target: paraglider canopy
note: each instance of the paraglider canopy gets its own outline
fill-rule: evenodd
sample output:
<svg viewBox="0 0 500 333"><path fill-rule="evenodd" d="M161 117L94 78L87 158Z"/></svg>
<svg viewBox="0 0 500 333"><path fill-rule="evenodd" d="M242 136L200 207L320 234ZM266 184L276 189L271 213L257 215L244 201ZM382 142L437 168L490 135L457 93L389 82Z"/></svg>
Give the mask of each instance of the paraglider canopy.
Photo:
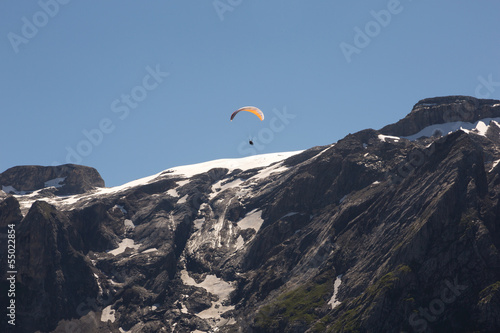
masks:
<svg viewBox="0 0 500 333"><path fill-rule="evenodd" d="M233 112L230 119L233 120L236 115L237 114L242 111L245 111L250 112L254 114L262 121L264 120L264 114L259 108L251 106L245 106L247 107L243 107Z"/></svg>

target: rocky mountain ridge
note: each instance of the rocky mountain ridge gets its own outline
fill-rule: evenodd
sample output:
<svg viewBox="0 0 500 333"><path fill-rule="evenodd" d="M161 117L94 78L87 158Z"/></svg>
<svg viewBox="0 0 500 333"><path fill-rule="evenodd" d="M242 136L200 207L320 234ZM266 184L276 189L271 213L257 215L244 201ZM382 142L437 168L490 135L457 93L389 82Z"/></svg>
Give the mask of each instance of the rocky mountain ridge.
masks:
<svg viewBox="0 0 500 333"><path fill-rule="evenodd" d="M500 117L500 104L498 100L484 99L479 99L467 96L448 96L444 97L437 97L424 99L415 104L411 112L404 118L393 124L387 125L379 131L384 134L404 137L412 135L417 133L426 127L436 125L454 122L466 122L473 123L482 119Z"/></svg>
<svg viewBox="0 0 500 333"><path fill-rule="evenodd" d="M0 199L0 234L6 234L7 224L16 224L17 258L17 326L27 332L442 332L500 331L500 150L500 127L496 121L483 119L497 117L498 101L451 97L421 100L404 120L377 131L369 129L349 135L336 143L303 151L215 161L175 168L114 188L95 187L87 192L64 196L43 188L28 194L3 195ZM468 111L459 120L473 125L450 133L436 113ZM411 141L400 136L412 136L438 124L444 130L439 134ZM0 262L4 268L7 260L2 255ZM0 238L3 248L6 238Z"/></svg>
<svg viewBox="0 0 500 333"><path fill-rule="evenodd" d="M104 181L98 172L93 168L79 165L69 164L51 167L37 166L17 166L9 169L0 174L0 189L7 193L16 194L27 194L39 190L52 187L55 189L54 194L60 195L79 194L89 191L98 187L104 187Z"/></svg>

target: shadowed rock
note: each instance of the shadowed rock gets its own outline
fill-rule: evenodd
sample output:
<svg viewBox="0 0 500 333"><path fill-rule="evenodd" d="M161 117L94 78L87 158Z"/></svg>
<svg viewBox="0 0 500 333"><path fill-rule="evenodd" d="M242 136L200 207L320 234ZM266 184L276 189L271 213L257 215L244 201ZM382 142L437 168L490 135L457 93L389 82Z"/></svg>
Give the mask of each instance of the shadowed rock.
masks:
<svg viewBox="0 0 500 333"><path fill-rule="evenodd" d="M85 166L70 164L56 166L18 166L11 168L0 174L0 188L9 193L30 192L53 186L57 188L55 194L62 195L77 194L86 192L97 187L104 187L104 181L96 169Z"/></svg>

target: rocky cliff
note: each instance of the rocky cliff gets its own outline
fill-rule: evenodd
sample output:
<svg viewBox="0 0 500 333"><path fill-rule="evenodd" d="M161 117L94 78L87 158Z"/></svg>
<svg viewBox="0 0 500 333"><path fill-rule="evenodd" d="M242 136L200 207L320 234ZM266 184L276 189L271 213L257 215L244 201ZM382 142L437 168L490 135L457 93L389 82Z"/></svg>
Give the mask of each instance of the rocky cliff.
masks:
<svg viewBox="0 0 500 333"><path fill-rule="evenodd" d="M7 224L16 224L18 328L28 331L59 332L482 332L500 331L500 150L500 127L494 120L499 101L476 100L468 113L470 128L412 140L399 137L413 135L444 120L439 111L468 109L453 97L422 100L404 120L378 131L369 129L348 136L334 144L296 152L215 161L175 168L114 188L98 187L83 193L66 196L41 192L3 196L0 200L1 231L5 236ZM1 247L6 249L5 238L0 238ZM460 97L466 104L473 99Z"/></svg>
<svg viewBox="0 0 500 333"><path fill-rule="evenodd" d="M99 174L94 168L79 165L69 164L51 167L35 166L19 166L13 167L0 174L0 188L5 192L15 194L32 192L46 188L55 188L54 193L58 195L79 194L95 188L104 186L104 181Z"/></svg>
<svg viewBox="0 0 500 333"><path fill-rule="evenodd" d="M438 97L425 99L418 102L407 116L396 123L388 125L381 129L380 132L388 135L401 136L405 137L416 133L429 126L454 122L467 122L471 123L483 119L500 117L500 104L498 100L482 99L466 96L448 96L446 97Z"/></svg>

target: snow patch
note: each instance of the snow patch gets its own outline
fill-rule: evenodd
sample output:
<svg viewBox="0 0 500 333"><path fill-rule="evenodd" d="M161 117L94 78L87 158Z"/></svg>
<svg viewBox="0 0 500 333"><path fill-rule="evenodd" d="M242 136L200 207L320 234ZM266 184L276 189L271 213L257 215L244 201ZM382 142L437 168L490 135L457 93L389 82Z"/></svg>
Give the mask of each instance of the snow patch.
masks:
<svg viewBox="0 0 500 333"><path fill-rule="evenodd" d="M334 144L331 144L326 148L313 157L311 160L313 159L317 159L323 154L327 151L332 148L336 145L336 143L332 143Z"/></svg>
<svg viewBox="0 0 500 333"><path fill-rule="evenodd" d="M63 178L57 178L49 180L44 183L44 187L51 187L60 188L64 186L64 184L60 184L67 178L65 177L61 177Z"/></svg>
<svg viewBox="0 0 500 333"><path fill-rule="evenodd" d="M124 238L120 243L116 249L107 252L115 256L120 254L124 252L127 248L131 248L135 250L136 250L142 245L140 244L135 244L134 239Z"/></svg>
<svg viewBox="0 0 500 333"><path fill-rule="evenodd" d="M222 159L211 161L190 165L176 167L167 170L169 175L178 175L182 174L186 177L191 177L197 174L203 173L215 168L225 168L231 171L236 169L247 170L260 167L265 167L273 163L281 161L300 153L304 150L291 152L274 153L251 156L242 158L226 159Z"/></svg>
<svg viewBox="0 0 500 333"><path fill-rule="evenodd" d="M495 161L494 161L490 170L489 171L489 172L493 171L496 166L497 166L500 161L500 159Z"/></svg>
<svg viewBox="0 0 500 333"><path fill-rule="evenodd" d="M120 205L116 205L113 207L113 211L115 209L119 209L123 214L127 214L127 210L125 210L124 206Z"/></svg>
<svg viewBox="0 0 500 333"><path fill-rule="evenodd" d="M197 219L193 221L194 226L194 230L200 230L202 228L203 224L205 221L205 219L203 218L199 218L201 219Z"/></svg>
<svg viewBox="0 0 500 333"><path fill-rule="evenodd" d="M235 244L236 250L241 250L239 249L243 248L245 242L244 241L243 237L240 234L239 237L237 239Z"/></svg>
<svg viewBox="0 0 500 333"><path fill-rule="evenodd" d="M178 202L179 204L186 203L187 201L188 196L186 193L186 195L179 199Z"/></svg>
<svg viewBox="0 0 500 333"><path fill-rule="evenodd" d="M251 228L258 232L263 222L264 222L261 216L263 212L257 209L255 209L248 213L247 213L245 217L238 222L238 225L242 230Z"/></svg>
<svg viewBox="0 0 500 333"><path fill-rule="evenodd" d="M163 173L161 172L154 175L135 180L122 185L109 188L106 187L98 188L97 191L93 194L96 195L111 194L120 192L125 190L131 188L147 184L154 180Z"/></svg>
<svg viewBox="0 0 500 333"><path fill-rule="evenodd" d="M124 225L126 230L131 230L135 229L135 226L132 220L128 219L125 219L124 221Z"/></svg>
<svg viewBox="0 0 500 333"><path fill-rule="evenodd" d="M12 186L3 186L2 184L2 191L3 191L8 194L13 193L11 194L20 195L25 195L31 192L27 191L19 191Z"/></svg>
<svg viewBox="0 0 500 333"><path fill-rule="evenodd" d="M467 133L472 132L481 135L485 135L488 128L491 121L500 122L500 117L497 118L485 118L473 123L457 121L458 122L451 122L440 124L436 124L426 127L417 133L403 138L413 141L421 137L430 137L438 133L441 135L446 135L450 133L458 130L462 130Z"/></svg>
<svg viewBox="0 0 500 333"><path fill-rule="evenodd" d="M281 163L278 164L277 164L259 171L258 174L250 178L251 179L264 179L270 176L271 174L276 173L281 173L289 169L288 168L281 165Z"/></svg>
<svg viewBox="0 0 500 333"><path fill-rule="evenodd" d="M220 320L223 313L234 309L234 306L228 306L221 304L225 301L229 300L230 293L236 289L228 282L216 277L215 275L207 275L204 281L200 283L196 283L194 279L190 277L186 270L181 270L181 278L184 284L186 285L199 287L205 289L207 292L218 296L218 301L212 303L211 308L202 311L197 314L198 317L205 319L211 319Z"/></svg>
<svg viewBox="0 0 500 333"><path fill-rule="evenodd" d="M478 122L475 128L477 131L479 135L486 136L486 132L487 132L489 126L484 123L485 122L479 121Z"/></svg>
<svg viewBox="0 0 500 333"><path fill-rule="evenodd" d="M189 180L185 180L179 181L177 183L177 187L181 187L189 183L191 180L187 179Z"/></svg>
<svg viewBox="0 0 500 333"><path fill-rule="evenodd" d="M391 136L379 134L378 137L382 142L389 142L385 140L390 139L394 141L394 142L398 142L400 139L400 138L395 136Z"/></svg>
<svg viewBox="0 0 500 333"><path fill-rule="evenodd" d="M101 316L101 320L102 322L106 322L111 321L113 324L115 321L115 310L113 310L111 305L110 305L103 309Z"/></svg>
<svg viewBox="0 0 500 333"><path fill-rule="evenodd" d="M94 276L97 284L98 284L98 288L99 290L98 295L102 295L103 294L103 290L101 286L101 284L99 280L99 276L97 274L93 273ZM95 264L94 265L95 267Z"/></svg>
<svg viewBox="0 0 500 333"><path fill-rule="evenodd" d="M243 179L238 178L234 180L223 185L222 186L222 182L225 180L221 180L216 183L212 186L212 193L210 193L209 197L210 201L212 199L221 192L231 188L236 187L240 185L245 181Z"/></svg>
<svg viewBox="0 0 500 333"><path fill-rule="evenodd" d="M181 303L181 313L186 314L190 313L189 312L186 306L184 305L186 304Z"/></svg>
<svg viewBox="0 0 500 333"><path fill-rule="evenodd" d="M328 303L329 304L331 305L332 309L341 304L341 302L337 300L338 291L342 281L341 282L342 275L338 275L334 283L334 292L332 297Z"/></svg>
<svg viewBox="0 0 500 333"><path fill-rule="evenodd" d="M179 195L176 189L174 188L175 189L171 189L167 191L167 194L173 197L179 197Z"/></svg>

